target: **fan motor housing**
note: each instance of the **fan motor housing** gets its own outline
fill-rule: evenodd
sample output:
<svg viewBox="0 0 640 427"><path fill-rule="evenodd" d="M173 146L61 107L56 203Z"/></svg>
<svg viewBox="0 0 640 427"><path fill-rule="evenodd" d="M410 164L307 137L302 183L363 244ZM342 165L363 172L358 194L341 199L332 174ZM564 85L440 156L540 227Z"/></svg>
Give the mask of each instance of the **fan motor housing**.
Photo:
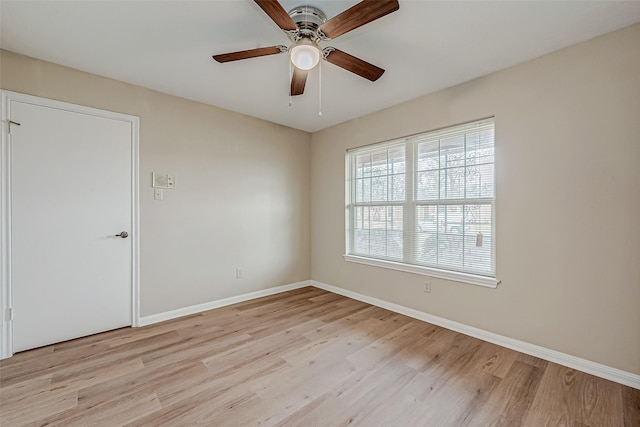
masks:
<svg viewBox="0 0 640 427"><path fill-rule="evenodd" d="M288 12L289 15L298 27L299 31L298 38L308 38L316 42L318 38L317 33L318 28L327 21L326 15L319 9L313 6L299 6L292 9Z"/></svg>

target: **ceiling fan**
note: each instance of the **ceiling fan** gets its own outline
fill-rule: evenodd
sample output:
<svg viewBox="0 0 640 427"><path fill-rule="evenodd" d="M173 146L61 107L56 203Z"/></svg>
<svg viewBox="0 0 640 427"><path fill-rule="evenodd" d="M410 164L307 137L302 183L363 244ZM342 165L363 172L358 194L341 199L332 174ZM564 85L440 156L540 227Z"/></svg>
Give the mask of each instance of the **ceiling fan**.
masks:
<svg viewBox="0 0 640 427"><path fill-rule="evenodd" d="M215 55L212 58L221 63L289 52L293 69L290 90L290 95L299 95L303 94L309 70L313 69L321 58L335 65L374 82L383 74L385 70L333 47L320 47L319 43L330 40L393 12L399 9L398 0L364 0L329 20L321 10L313 6L298 6L287 13L277 0L254 0L273 21L278 27L282 29L292 42L290 46L279 45Z"/></svg>

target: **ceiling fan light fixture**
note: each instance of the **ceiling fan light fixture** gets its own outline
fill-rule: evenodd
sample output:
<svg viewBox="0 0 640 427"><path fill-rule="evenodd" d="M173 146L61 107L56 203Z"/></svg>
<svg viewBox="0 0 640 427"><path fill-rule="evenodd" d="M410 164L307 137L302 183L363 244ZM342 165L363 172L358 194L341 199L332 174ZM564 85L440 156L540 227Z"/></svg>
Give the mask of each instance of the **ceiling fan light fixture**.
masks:
<svg viewBox="0 0 640 427"><path fill-rule="evenodd" d="M213 55L215 61L222 63L278 54L287 52L289 54L290 88L289 97L303 94L308 72L319 64L320 60L324 60L345 70L374 82L383 74L385 70L331 46L321 48L319 44L333 39L383 17L398 10L399 6L398 0L361 0L341 13L328 20L323 12L316 7L309 5L298 6L287 12L283 7L280 0L253 0L285 34L293 44L289 46L279 45ZM321 88L321 69L318 73L319 83L318 88Z"/></svg>
<svg viewBox="0 0 640 427"><path fill-rule="evenodd" d="M300 70L310 70L318 64L320 59L320 51L316 43L306 39L302 39L293 46L290 51L290 56L292 64Z"/></svg>

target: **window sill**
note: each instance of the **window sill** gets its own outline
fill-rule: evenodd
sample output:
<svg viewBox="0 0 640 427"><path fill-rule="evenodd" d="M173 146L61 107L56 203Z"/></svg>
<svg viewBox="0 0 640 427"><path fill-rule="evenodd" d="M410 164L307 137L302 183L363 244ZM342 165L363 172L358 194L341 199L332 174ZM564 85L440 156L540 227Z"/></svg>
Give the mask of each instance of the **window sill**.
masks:
<svg viewBox="0 0 640 427"><path fill-rule="evenodd" d="M346 261L395 270L428 276L436 278L476 285L491 288L496 288L500 281L495 278L491 277L451 271L442 270L428 267L413 265L390 261L363 257L351 255L343 255Z"/></svg>

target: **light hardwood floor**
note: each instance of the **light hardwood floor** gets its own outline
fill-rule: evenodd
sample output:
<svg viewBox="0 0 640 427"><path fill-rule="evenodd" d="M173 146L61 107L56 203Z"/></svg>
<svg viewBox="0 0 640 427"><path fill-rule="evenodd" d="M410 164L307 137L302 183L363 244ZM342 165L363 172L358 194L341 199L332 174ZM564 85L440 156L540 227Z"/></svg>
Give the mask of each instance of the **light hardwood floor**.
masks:
<svg viewBox="0 0 640 427"><path fill-rule="evenodd" d="M45 425L106 426L226 426L275 425L298 426L548 426L640 426L640 391L504 348L392 312L314 288L304 288L142 328L126 328L24 352L0 363L0 426Z"/></svg>

